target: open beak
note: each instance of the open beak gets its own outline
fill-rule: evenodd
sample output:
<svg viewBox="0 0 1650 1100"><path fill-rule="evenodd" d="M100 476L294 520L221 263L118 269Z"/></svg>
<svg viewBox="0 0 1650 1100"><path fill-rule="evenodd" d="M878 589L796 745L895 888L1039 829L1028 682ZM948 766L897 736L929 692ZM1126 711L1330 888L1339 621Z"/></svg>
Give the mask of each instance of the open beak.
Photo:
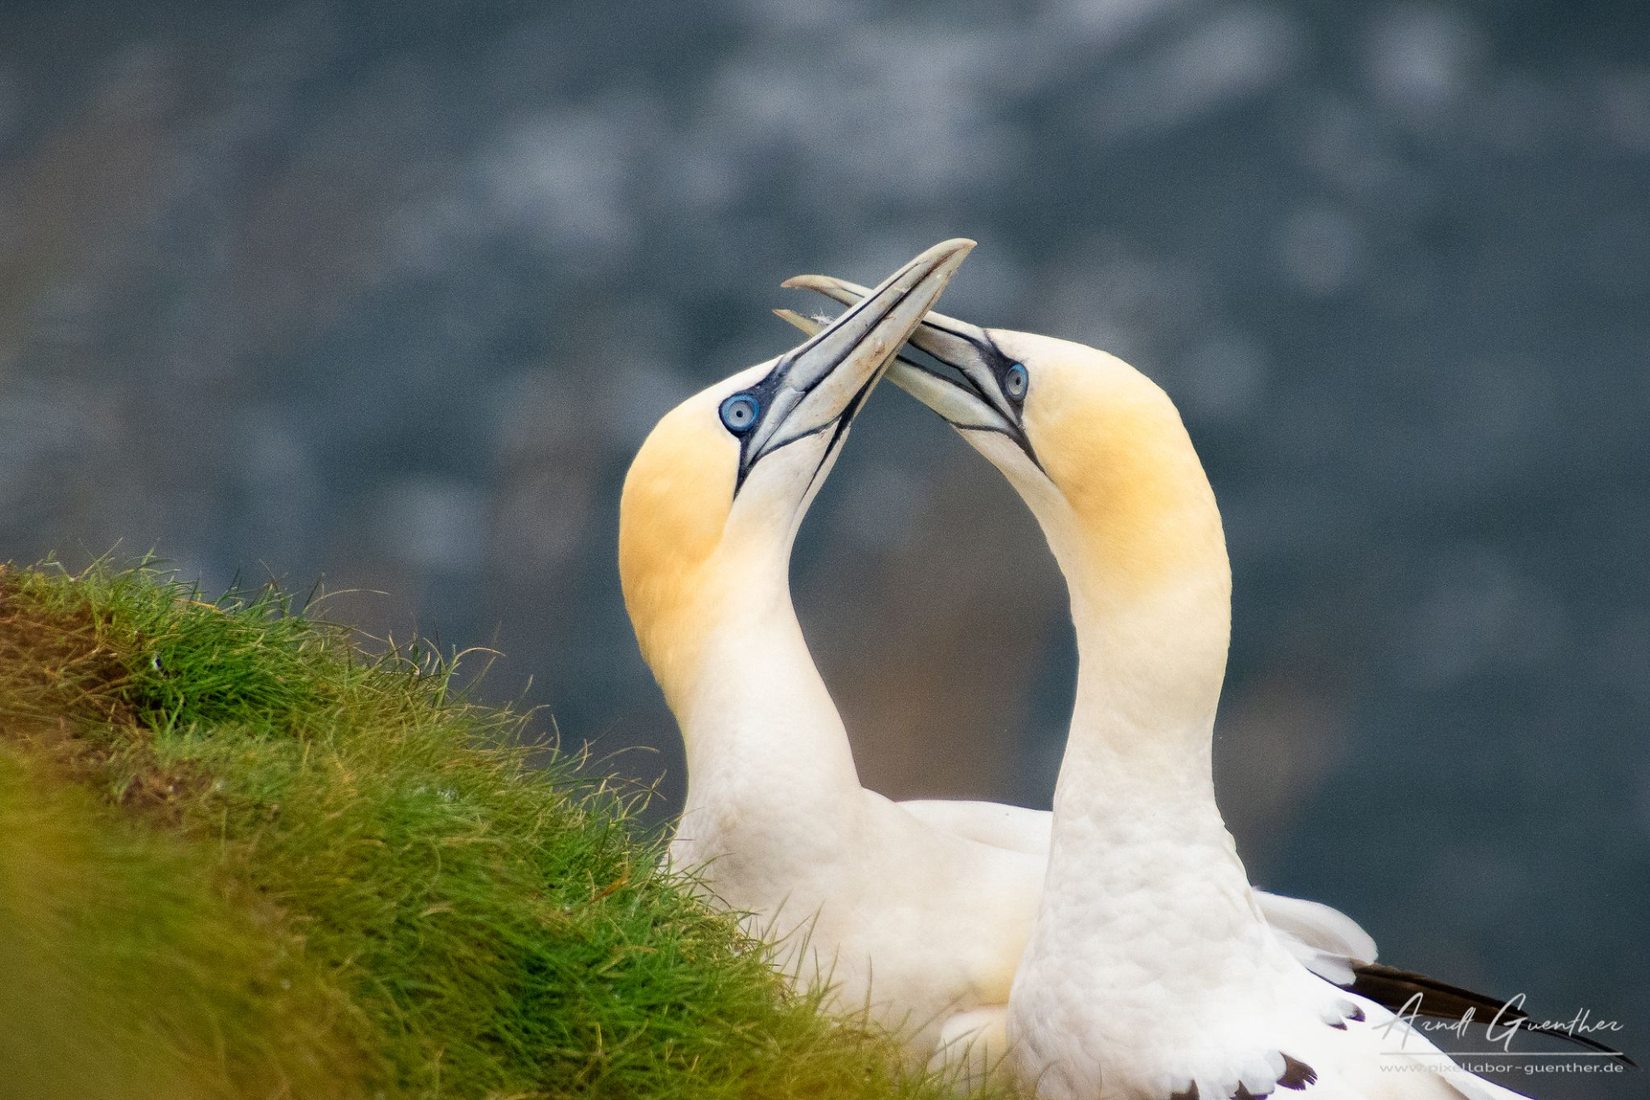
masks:
<svg viewBox="0 0 1650 1100"><path fill-rule="evenodd" d="M909 354L899 355L889 374L892 381L962 431L988 431L1007 435L1041 468L1026 432L1020 409L1002 388L1005 372L1013 365L984 328L931 311L910 335L908 344L932 357L935 366ZM784 281L784 287L812 289L850 307L865 300L865 287L829 276L801 275ZM790 310L775 310L776 315L808 333L830 322L824 317L809 317Z"/></svg>
<svg viewBox="0 0 1650 1100"><path fill-rule="evenodd" d="M824 456L828 457L840 442L858 409L902 346L912 334L975 244L971 239L951 239L927 249L869 292L862 289L848 310L833 321L806 328L812 338L779 359L765 377L740 396L754 399L755 420L741 440L740 483L758 460L791 443L827 431L832 434Z"/></svg>

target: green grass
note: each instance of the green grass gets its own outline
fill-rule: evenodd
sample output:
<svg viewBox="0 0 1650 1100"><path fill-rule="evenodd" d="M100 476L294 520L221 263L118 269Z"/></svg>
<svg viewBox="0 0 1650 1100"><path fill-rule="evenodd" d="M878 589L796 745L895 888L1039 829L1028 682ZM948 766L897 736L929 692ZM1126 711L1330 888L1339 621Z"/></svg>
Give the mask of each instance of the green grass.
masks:
<svg viewBox="0 0 1650 1100"><path fill-rule="evenodd" d="M790 993L768 966L769 952L658 869L659 842L627 825L628 804L561 757L528 763L522 716L469 703L454 688L454 664L419 655L365 656L345 629L306 617L269 591L209 602L148 568L69 575L49 567L0 571L0 975L0 1091L10 1098L381 1097L941 1097L945 1089L902 1068L896 1042L863 1022L822 1016L815 997Z"/></svg>

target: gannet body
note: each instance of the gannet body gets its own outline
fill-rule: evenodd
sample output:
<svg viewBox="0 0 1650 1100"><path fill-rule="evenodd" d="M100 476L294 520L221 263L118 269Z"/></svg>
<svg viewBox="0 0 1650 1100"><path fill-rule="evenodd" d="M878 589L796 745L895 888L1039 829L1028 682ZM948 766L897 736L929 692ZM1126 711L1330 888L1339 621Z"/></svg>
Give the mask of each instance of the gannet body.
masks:
<svg viewBox="0 0 1650 1100"><path fill-rule="evenodd" d="M1025 495L1069 581L1080 656L1076 704L1056 792L1048 873L1031 940L1011 995L1006 1028L1019 1078L1051 1100L1225 1098L1298 1090L1323 1099L1509 1097L1517 1094L1465 1074L1378 1004L1338 988L1307 969L1266 921L1216 805L1211 770L1212 732L1229 642L1231 578L1221 521L1205 474L1173 404L1155 385L1121 361L1080 345L1022 334L992 333L1016 377L1018 424L1027 446L1000 432L975 441Z"/></svg>
<svg viewBox="0 0 1650 1100"><path fill-rule="evenodd" d="M1130 366L1094 348L1041 336L981 328L932 312L911 342L939 362L939 370L902 357L890 377L946 418L1009 479L1034 513L1067 581L1079 650L1077 696L1055 795L1046 875L1034 926L1004 1013L971 1016L978 1033L1005 1043L1019 1084L1047 1100L1243 1100L1294 1089L1317 1098L1502 1100L1520 1095L1466 1073L1380 1004L1337 986L1336 941L1357 924L1326 907L1287 902L1270 915L1251 885L1215 803L1211 765L1212 731L1229 642L1231 578L1222 526L1211 488L1175 407L1162 391ZM852 284L811 275L790 281L852 304L864 291ZM1023 818L998 825L1007 846L1034 839L1037 831ZM1332 965L1313 967L1313 948L1326 948ZM806 330L821 323L783 313ZM1308 930L1307 951L1291 931Z"/></svg>

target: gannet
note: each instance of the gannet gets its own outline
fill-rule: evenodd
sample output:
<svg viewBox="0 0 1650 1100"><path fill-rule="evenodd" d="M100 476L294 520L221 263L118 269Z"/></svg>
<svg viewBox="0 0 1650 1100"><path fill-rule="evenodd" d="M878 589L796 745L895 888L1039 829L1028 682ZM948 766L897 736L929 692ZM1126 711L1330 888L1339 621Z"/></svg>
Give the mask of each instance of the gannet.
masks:
<svg viewBox="0 0 1650 1100"><path fill-rule="evenodd" d="M794 535L869 390L974 244L952 239L915 258L834 323L788 354L740 372L690 398L665 416L645 441L627 474L621 500L619 564L626 605L643 653L679 723L688 762L688 796L669 851L673 866L695 870L716 900L743 914L750 931L781 945L777 964L802 984L829 983L841 1008L868 1007L877 1021L906 1035L917 1058L928 1056L948 1015L1004 1002L1034 913L1036 880L1023 854L978 842L933 825L860 785L844 727L809 654L790 599L788 569Z"/></svg>
<svg viewBox="0 0 1650 1100"><path fill-rule="evenodd" d="M1177 411L1162 390L1120 359L1082 345L1033 334L986 329L932 312L911 341L940 365L901 358L892 379L943 416L1012 483L1034 513L1067 581L1080 656L1076 701L1056 789L1046 875L1034 924L1004 1015L982 1025L1003 1029L1016 1079L1036 1096L1055 1100L1245 1100L1291 1089L1319 1099L1504 1100L1521 1095L1463 1071L1384 1006L1314 973L1269 920L1215 804L1211 764L1212 732L1229 643L1231 576L1222 526L1211 487ZM838 280L810 275L790 280L852 305L864 290ZM1035 828L1020 818L1015 835L1035 838ZM806 330L818 323L781 311Z"/></svg>

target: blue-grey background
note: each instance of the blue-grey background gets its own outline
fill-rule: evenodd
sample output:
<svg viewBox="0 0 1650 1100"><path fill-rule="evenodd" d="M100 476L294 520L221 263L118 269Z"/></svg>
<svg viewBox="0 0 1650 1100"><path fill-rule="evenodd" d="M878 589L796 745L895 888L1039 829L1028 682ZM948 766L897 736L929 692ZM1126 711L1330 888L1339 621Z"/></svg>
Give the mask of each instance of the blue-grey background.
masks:
<svg viewBox="0 0 1650 1100"><path fill-rule="evenodd" d="M328 613L373 633L503 650L484 692L545 706L539 725L678 796L682 776L674 727L631 642L613 566L618 482L650 423L687 394L794 341L769 307L813 303L776 285L799 270L874 281L921 248L953 234L980 240L943 307L978 322L1078 338L1124 355L1178 399L1224 508L1236 577L1236 633L1216 756L1223 805L1257 882L1336 903L1364 920L1392 961L1625 1024L1620 1042L1650 1057L1650 440L1650 6L1573 0L1128 0L880 6L851 0L589 3L10 3L0 6L0 559L155 551L210 589L273 575L299 591L324 580ZM1047 805L1074 671L1061 584L1028 516L986 463L890 387L870 406L804 531L794 576L802 621L853 730L866 782L892 794L968 795ZM1644 1075L1529 1080L1544 1097L1649 1095Z"/></svg>

